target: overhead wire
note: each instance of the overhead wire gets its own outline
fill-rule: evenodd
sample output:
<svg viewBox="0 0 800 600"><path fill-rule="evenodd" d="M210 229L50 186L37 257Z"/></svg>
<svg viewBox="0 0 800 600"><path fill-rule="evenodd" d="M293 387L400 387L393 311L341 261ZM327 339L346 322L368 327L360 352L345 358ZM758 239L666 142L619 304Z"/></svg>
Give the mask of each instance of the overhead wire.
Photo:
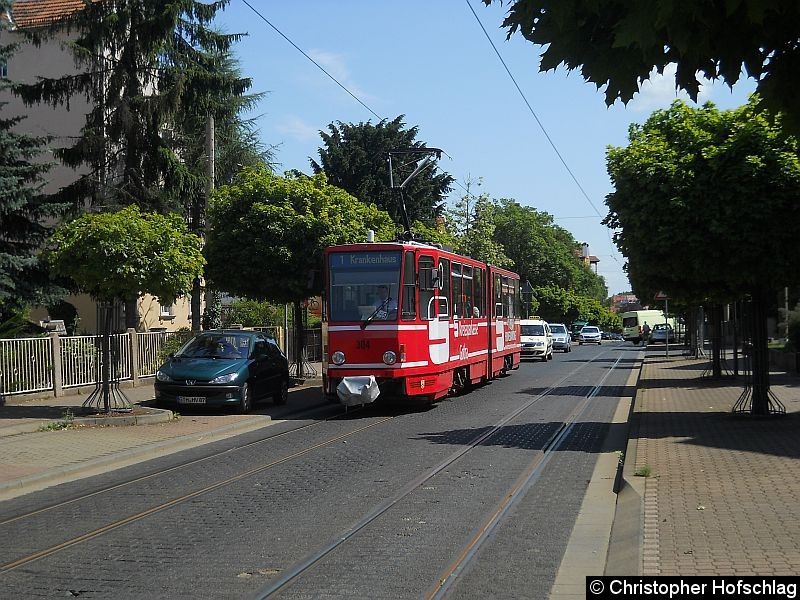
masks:
<svg viewBox="0 0 800 600"><path fill-rule="evenodd" d="M598 217L602 216L574 174L525 96L485 28L468 0L466 0L467 4L475 18L523 100L559 159L587 201L593 209ZM385 120L382 117L330 73L321 65L304 51L275 25L270 21L247 0L241 1L255 14L336 84L378 120ZM455 177L452 181L466 193L471 194ZM434 165L434 169L437 169L446 174L438 165ZM442 152L447 156L452 159L448 153ZM590 218L588 217L571 217L575 218ZM612 255L615 261L619 261Z"/></svg>
<svg viewBox="0 0 800 600"><path fill-rule="evenodd" d="M273 29L290 44L305 57L348 94L379 120L384 120L377 113L339 81L311 57L298 46L294 42L272 23L257 10L246 0L241 1L246 5L260 18Z"/></svg>
<svg viewBox="0 0 800 600"><path fill-rule="evenodd" d="M466 3L498 58L522 99L538 125L551 147L585 199L595 212L598 217L602 218L603 216L597 208L566 161L541 121L514 77L491 37L471 4L469 0L465 0ZM619 262L616 257L612 255L615 262ZM607 233L611 242L610 232Z"/></svg>
<svg viewBox="0 0 800 600"><path fill-rule="evenodd" d="M530 112L539 126L548 142L563 165L585 198L597 215L602 218L601 214L584 189L571 169L536 113L508 67L506 63L471 4L469 0L464 0L474 16L484 34L524 102Z"/></svg>

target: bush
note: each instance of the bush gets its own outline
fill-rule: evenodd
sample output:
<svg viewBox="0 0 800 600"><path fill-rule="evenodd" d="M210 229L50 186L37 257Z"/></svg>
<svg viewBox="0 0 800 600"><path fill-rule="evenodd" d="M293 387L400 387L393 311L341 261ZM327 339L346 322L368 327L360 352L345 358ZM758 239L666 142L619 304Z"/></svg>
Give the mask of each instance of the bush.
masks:
<svg viewBox="0 0 800 600"><path fill-rule="evenodd" d="M258 327L276 325L281 324L282 314L282 310L269 302L261 302L245 299L240 299L231 304L224 312L222 318L223 326L229 326L230 324L237 323L241 324L245 327Z"/></svg>
<svg viewBox="0 0 800 600"><path fill-rule="evenodd" d="M173 334L168 336L158 354L159 364L166 362L170 354L176 352L188 341L192 338L192 331L187 327L182 327Z"/></svg>

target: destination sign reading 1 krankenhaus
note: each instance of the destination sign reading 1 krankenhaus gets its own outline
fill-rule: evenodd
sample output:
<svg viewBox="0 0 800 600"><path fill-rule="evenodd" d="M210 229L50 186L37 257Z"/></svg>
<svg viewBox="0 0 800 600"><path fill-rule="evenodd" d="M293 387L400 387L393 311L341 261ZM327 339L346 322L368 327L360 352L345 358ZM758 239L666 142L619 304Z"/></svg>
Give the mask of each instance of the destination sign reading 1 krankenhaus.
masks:
<svg viewBox="0 0 800 600"><path fill-rule="evenodd" d="M370 252L336 253L331 256L331 265L333 268L354 269L364 268L399 267L400 263L400 252L393 251L391 252Z"/></svg>

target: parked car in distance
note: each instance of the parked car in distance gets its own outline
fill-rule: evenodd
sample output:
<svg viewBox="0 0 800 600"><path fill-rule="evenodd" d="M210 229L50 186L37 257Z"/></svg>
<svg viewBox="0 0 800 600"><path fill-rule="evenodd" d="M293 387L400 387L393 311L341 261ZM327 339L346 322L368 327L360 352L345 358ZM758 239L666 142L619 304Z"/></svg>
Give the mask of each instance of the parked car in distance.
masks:
<svg viewBox="0 0 800 600"><path fill-rule="evenodd" d="M520 321L521 329L521 357L539 358L543 361L552 360L553 356L553 337L548 323L539 319L523 319Z"/></svg>
<svg viewBox="0 0 800 600"><path fill-rule="evenodd" d="M565 324L559 323L549 324L553 339L553 349L561 350L564 352L571 352L572 338Z"/></svg>
<svg viewBox="0 0 800 600"><path fill-rule="evenodd" d="M665 323L659 323L654 325L651 331L649 342L652 343L674 343L676 339L674 331L671 326Z"/></svg>
<svg viewBox="0 0 800 600"><path fill-rule="evenodd" d="M581 330L578 336L579 345L583 345L585 343L597 343L599 346L601 343L601 333L598 327L594 326L584 326Z"/></svg>
<svg viewBox="0 0 800 600"><path fill-rule="evenodd" d="M262 332L239 330L210 330L195 336L175 353L158 369L154 385L157 404L208 406L236 406L241 413L248 412L259 399L270 395L276 404L287 403L290 379L288 361L272 337Z"/></svg>

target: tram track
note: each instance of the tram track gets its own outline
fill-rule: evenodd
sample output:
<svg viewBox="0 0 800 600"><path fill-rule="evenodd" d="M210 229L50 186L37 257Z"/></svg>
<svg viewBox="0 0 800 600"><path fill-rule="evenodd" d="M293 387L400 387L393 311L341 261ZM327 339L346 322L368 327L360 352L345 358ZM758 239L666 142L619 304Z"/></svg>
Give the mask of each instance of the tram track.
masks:
<svg viewBox="0 0 800 600"><path fill-rule="evenodd" d="M105 525L13 561L0 565L0 575L34 561L64 549L97 537L118 528L125 526L234 483L308 454L316 450L335 444L364 431L393 420L397 416L390 416L310 446L274 461L250 469L201 488L166 501L145 510L111 522ZM97 495L115 490L183 468L196 465L240 449L257 445L323 423L321 422L310 424L257 441L179 465L85 495L0 522L0 527L71 504L90 499ZM336 415L337 418L349 414L344 412ZM325 421L334 420L332 416ZM356 411L350 410L349 416Z"/></svg>
<svg viewBox="0 0 800 600"><path fill-rule="evenodd" d="M281 458L246 470L193 491L168 499L153 506L71 537L65 540L9 561L0 566L0 575L69 548L145 519L214 491L219 490L274 467L300 458L320 449L340 442L393 420L399 415L392 415L347 432L308 446ZM372 522L398 502L473 449L491 438L507 424L555 390L568 379L607 353L603 353L575 368L544 391L507 415L488 431L474 438L468 446L452 454L435 467L413 480L388 501L382 503L367 513L355 526L350 528L346 534L299 563L270 586L266 593L257 597L265 597L280 589ZM98 490L0 522L0 526L7 525L51 511L61 507L140 483L145 480L200 464L245 448L251 448L330 421L357 414L352 409L348 413L342 412L320 421L299 427L179 465Z"/></svg>
<svg viewBox="0 0 800 600"><path fill-rule="evenodd" d="M490 516L478 529L477 533L468 543L425 596L425 600L439 600L446 597L448 592L458 581L461 575L472 562L480 550L491 536L493 532L509 511L536 481L555 453L562 445L579 419L586 411L592 398L595 397L613 371L622 359L621 355L599 382L546 442L541 456L537 457L520 476L514 484L504 495L502 500Z"/></svg>
<svg viewBox="0 0 800 600"><path fill-rule="evenodd" d="M108 493L120 490L162 476L217 459L221 457L257 447L261 445L295 433L305 431L331 421L355 414L364 409L360 407L346 411L342 411L323 419L284 431L241 445L210 454L201 458L195 459L178 464L171 467L150 473L92 491L18 515L0 521L0 527L19 521L36 516ZM327 404L304 410L290 416L295 419L308 413L312 413L328 405Z"/></svg>
<svg viewBox="0 0 800 600"><path fill-rule="evenodd" d="M350 541L358 534L404 499L421 488L434 477L501 432L508 424L557 390L564 383L590 364L605 356L605 352L577 367L540 393L504 417L487 430L464 443L464 447L454 452L421 475L410 482L392 496L376 506L345 531L336 536L319 549L298 562L256 593L254 597L260 600L281 592L333 552ZM523 495L546 465L552 455L566 438L577 420L585 411L590 401L597 393L622 359L620 355L597 385L593 386L582 402L574 409L555 432L544 442L542 456L530 464L528 469L504 496L499 506L492 512L490 517L437 582L427 598L440 598L446 592L475 555L518 497Z"/></svg>

